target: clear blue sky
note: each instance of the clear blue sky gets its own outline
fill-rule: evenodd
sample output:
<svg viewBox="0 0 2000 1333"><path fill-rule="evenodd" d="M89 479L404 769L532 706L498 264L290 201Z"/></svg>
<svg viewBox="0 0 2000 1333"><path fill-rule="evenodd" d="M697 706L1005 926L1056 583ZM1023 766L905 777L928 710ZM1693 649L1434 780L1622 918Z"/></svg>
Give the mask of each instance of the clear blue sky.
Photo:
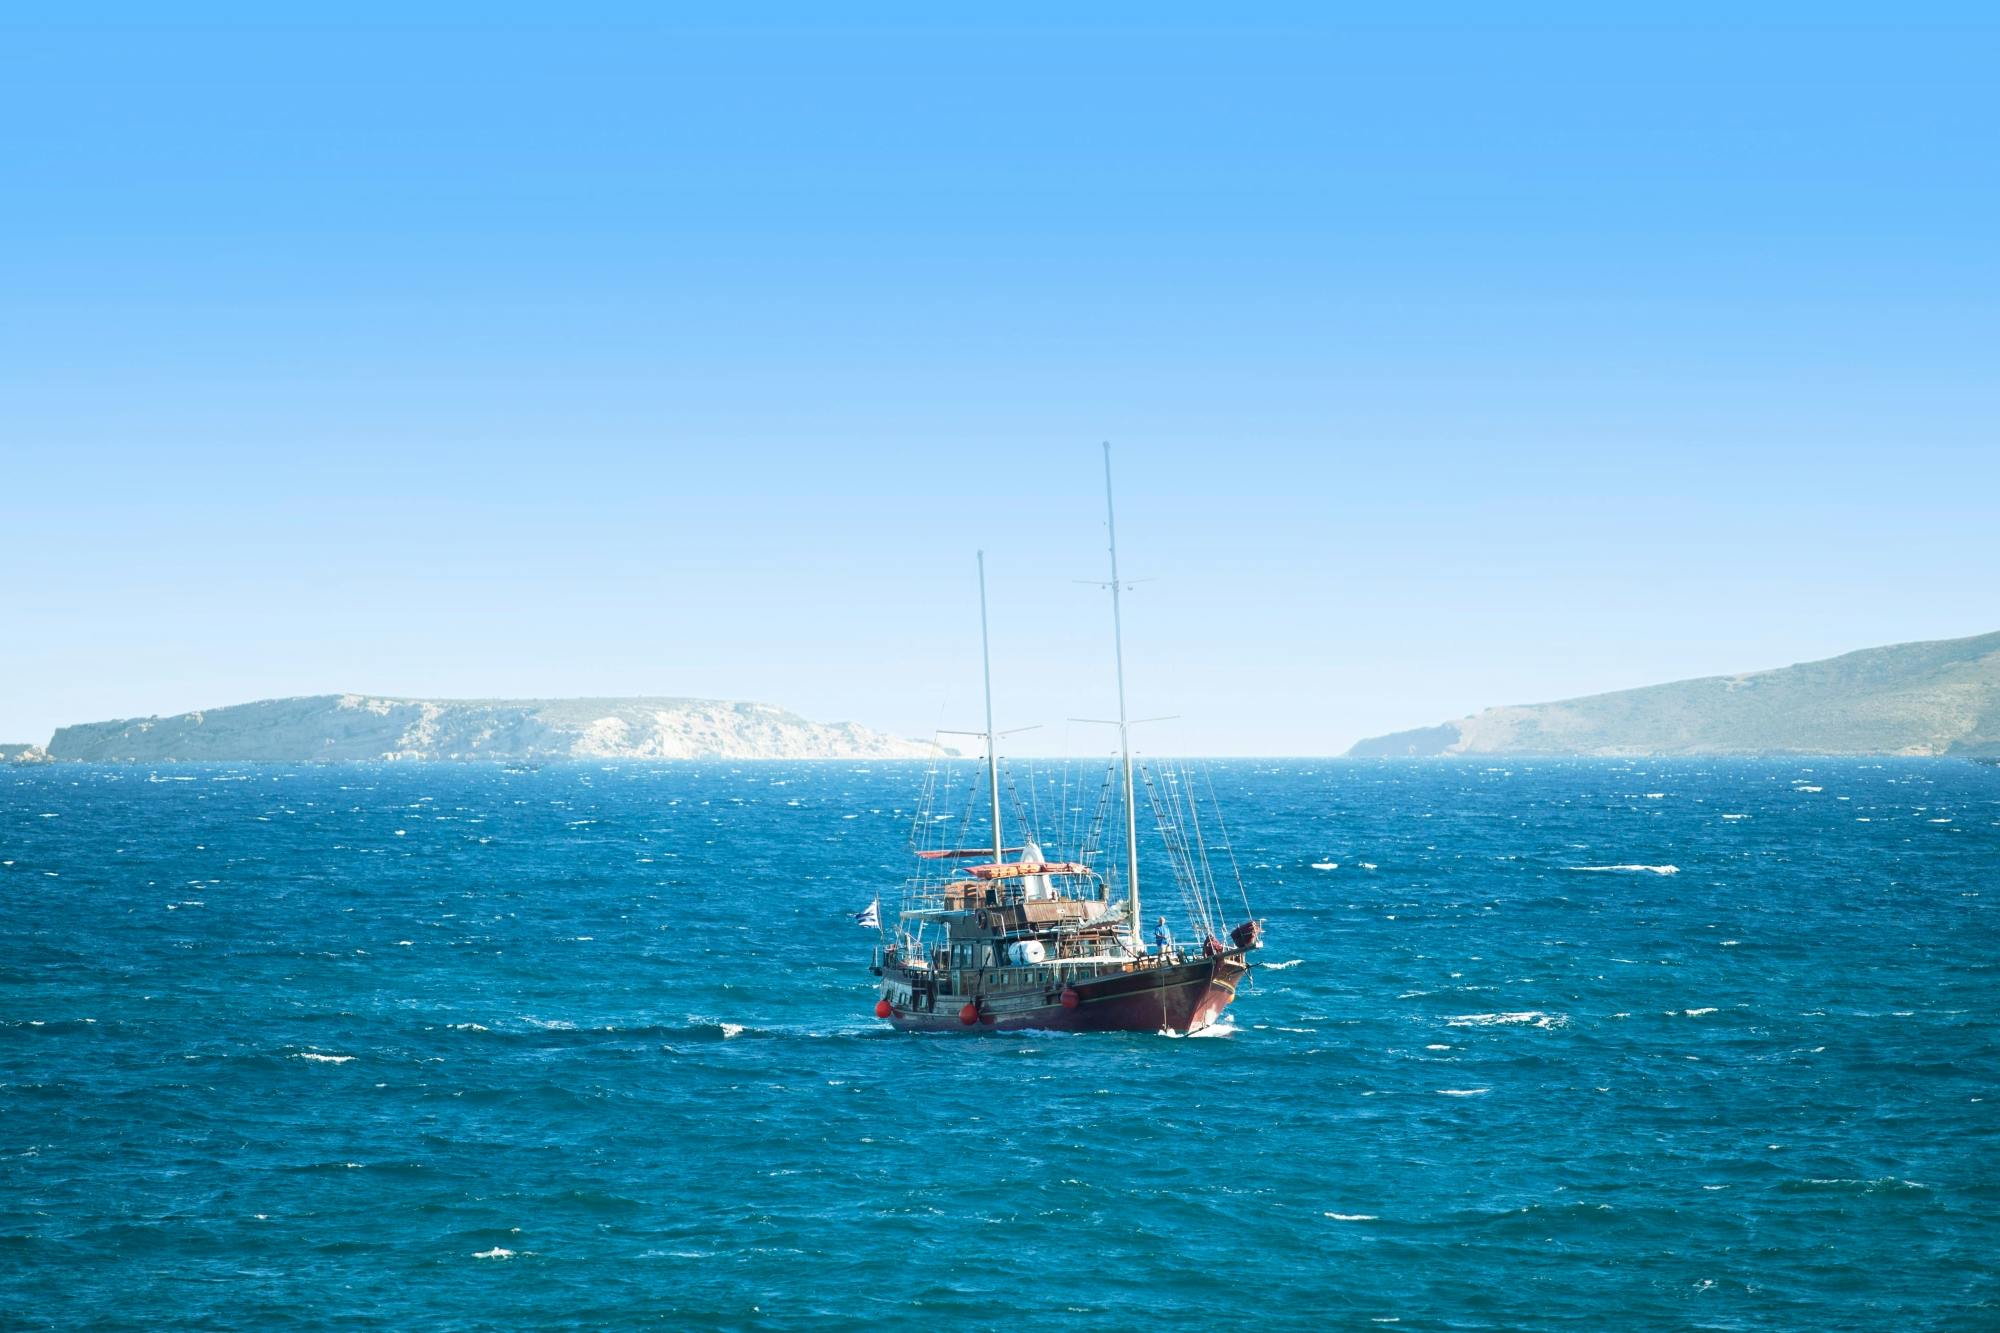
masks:
<svg viewBox="0 0 2000 1333"><path fill-rule="evenodd" d="M665 693L758 698L914 734L977 719L976 548L990 551L1002 723L1045 723L1020 749L1094 749L1107 739L1062 723L1111 708L1107 614L1090 578L1103 564L1098 441L1116 445L1127 572L1135 712L1183 714L1148 743L1184 753L1329 753L1365 734L1515 703L1999 628L2000 32L1970 9L1873 24L1828 8L1661 6L1661 21L1612 26L1554 7L1496 24L1492 6L1350 9L1153 5L678 6L566 27L488 8L271 26L249 6L169 23L68 6L0 20L0 739L42 740L57 723L337 690L453 696Z"/></svg>

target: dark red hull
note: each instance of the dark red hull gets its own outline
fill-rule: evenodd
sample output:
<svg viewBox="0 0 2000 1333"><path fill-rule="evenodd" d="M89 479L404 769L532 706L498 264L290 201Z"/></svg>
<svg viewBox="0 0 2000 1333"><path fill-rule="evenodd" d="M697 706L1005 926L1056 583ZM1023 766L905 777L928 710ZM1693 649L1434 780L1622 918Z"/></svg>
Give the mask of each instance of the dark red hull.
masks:
<svg viewBox="0 0 2000 1333"><path fill-rule="evenodd" d="M1076 1002L1071 1008L1049 992L993 992L978 998L975 1022L964 1023L962 1013L969 996L937 995L934 1009L892 1009L888 1019L895 1028L908 1031L1001 1031L1031 1029L1085 1032L1132 1031L1191 1031L1212 1025L1235 996L1237 983L1248 968L1239 949L1221 954L1127 972L1117 971L1070 983Z"/></svg>

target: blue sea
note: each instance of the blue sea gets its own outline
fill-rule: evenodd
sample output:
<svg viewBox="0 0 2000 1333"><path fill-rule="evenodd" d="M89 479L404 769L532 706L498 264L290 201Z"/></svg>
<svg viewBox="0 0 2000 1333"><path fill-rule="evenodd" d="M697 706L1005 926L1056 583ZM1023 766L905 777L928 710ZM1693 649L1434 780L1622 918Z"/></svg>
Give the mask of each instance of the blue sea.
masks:
<svg viewBox="0 0 2000 1333"><path fill-rule="evenodd" d="M922 770L904 764L12 767L0 775L0 1327L31 1329L1161 1329L1997 1329L2000 1319L2000 769L1947 761L1762 760L1755 762L1225 762L1210 769L1268 945L1228 1024L1201 1036L894 1035L871 1016L870 933L850 916L902 880Z"/></svg>

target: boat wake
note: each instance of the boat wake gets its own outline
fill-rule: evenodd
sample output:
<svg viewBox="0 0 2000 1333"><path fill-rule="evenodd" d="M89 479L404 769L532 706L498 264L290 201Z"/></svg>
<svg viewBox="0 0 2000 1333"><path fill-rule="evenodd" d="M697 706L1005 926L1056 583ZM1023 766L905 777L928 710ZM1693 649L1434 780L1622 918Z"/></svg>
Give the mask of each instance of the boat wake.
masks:
<svg viewBox="0 0 2000 1333"><path fill-rule="evenodd" d="M1177 1032L1170 1029L1160 1029L1156 1035L1177 1039L1200 1038L1224 1038L1236 1035L1239 1030L1232 1021L1226 1019L1209 1025L1186 1032Z"/></svg>

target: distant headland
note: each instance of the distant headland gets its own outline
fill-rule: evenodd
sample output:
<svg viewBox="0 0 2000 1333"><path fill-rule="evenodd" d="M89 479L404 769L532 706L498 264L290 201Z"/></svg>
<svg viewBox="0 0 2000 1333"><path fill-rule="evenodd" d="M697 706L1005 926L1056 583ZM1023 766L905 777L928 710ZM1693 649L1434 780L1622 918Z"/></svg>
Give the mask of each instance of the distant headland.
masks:
<svg viewBox="0 0 2000 1333"><path fill-rule="evenodd" d="M343 694L267 700L170 716L97 722L59 728L47 746L0 746L0 757L17 761L160 762L302 762L410 760L525 762L582 759L886 759L929 756L935 747L874 731L853 723L817 723L775 706L758 703L658 697L539 700L438 700Z"/></svg>
<svg viewBox="0 0 2000 1333"><path fill-rule="evenodd" d="M1549 703L1491 708L1459 721L1367 739L1348 750L1356 757L1484 755L1739 755L1781 753L2000 757L2000 632L1965 638L1900 644L1857 651L1834 658L1741 675L1709 677Z"/></svg>

